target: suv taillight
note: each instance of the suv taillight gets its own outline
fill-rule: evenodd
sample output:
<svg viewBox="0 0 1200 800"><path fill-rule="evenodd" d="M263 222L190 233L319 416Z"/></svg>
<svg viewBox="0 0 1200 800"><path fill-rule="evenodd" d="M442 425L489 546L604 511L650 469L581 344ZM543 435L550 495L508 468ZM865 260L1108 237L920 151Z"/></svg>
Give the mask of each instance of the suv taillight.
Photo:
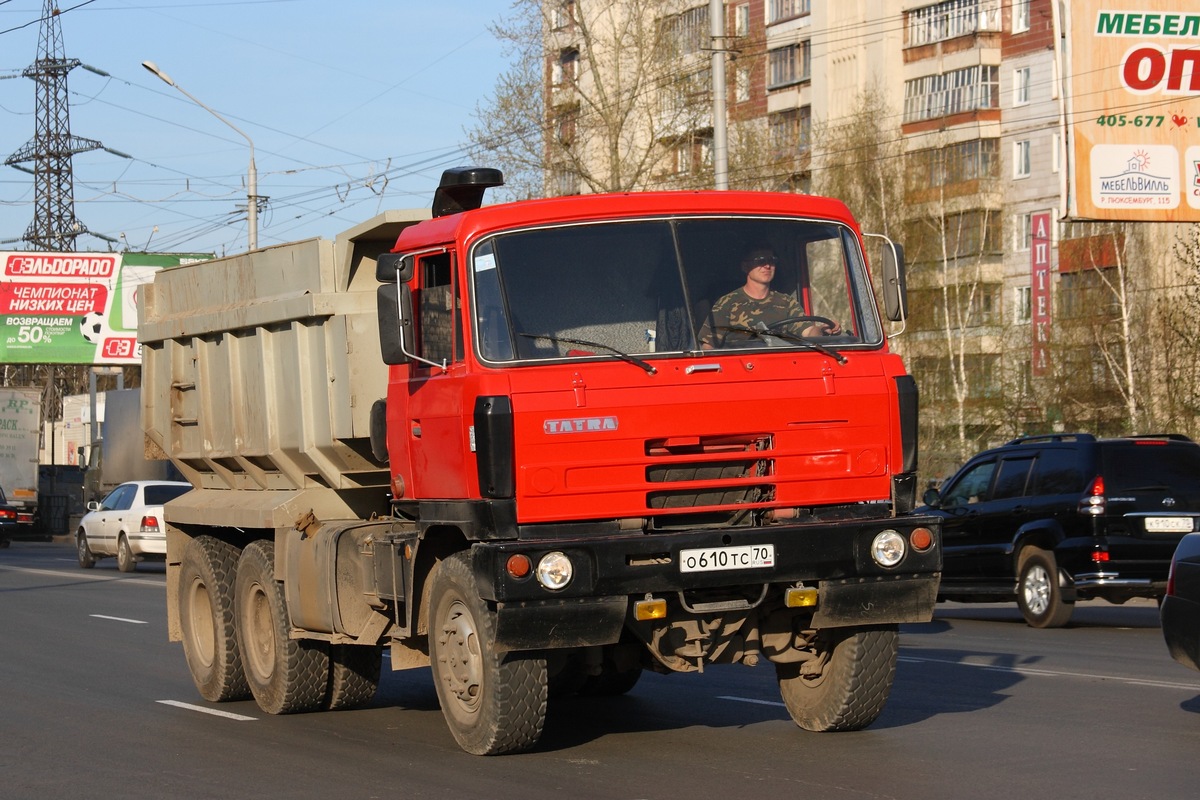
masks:
<svg viewBox="0 0 1200 800"><path fill-rule="evenodd" d="M1165 592L1166 596L1174 596L1175 592L1175 582L1174 584L1176 562L1173 557L1169 569L1168 578Z"/></svg>
<svg viewBox="0 0 1200 800"><path fill-rule="evenodd" d="M1088 515L1097 516L1104 515L1106 508L1106 503L1104 481L1102 476L1097 476L1092 482L1084 497L1080 501L1078 509L1079 513Z"/></svg>

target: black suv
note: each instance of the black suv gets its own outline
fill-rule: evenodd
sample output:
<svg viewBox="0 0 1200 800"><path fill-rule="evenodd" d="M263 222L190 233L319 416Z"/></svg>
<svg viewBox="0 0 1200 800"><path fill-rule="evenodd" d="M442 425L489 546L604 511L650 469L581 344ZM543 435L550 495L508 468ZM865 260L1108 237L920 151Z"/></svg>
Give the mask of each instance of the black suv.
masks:
<svg viewBox="0 0 1200 800"><path fill-rule="evenodd" d="M1182 535L1195 530L1200 519L1200 445L1178 434L1099 439L1087 433L1023 437L973 457L938 490L929 489L923 498L927 506L916 511L941 516L944 564L939 599L969 602L992 602L1016 599L1027 622L1034 627L1058 627L1068 622L1076 599L1102 598L1119 604L1133 597L1161 598L1165 590L1171 557Z"/></svg>

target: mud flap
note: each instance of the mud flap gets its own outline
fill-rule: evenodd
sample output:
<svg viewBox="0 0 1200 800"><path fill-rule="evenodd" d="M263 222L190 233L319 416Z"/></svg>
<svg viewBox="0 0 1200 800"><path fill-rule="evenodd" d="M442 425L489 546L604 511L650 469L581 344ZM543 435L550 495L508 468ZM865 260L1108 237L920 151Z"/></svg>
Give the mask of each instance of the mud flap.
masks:
<svg viewBox="0 0 1200 800"><path fill-rule="evenodd" d="M624 595L593 598L568 599L549 601L501 602L497 604L496 649L501 652L510 651L552 649L610 644L618 642L625 619L628 601Z"/></svg>
<svg viewBox="0 0 1200 800"><path fill-rule="evenodd" d="M812 621L814 629L931 621L941 575L915 577L822 581L819 586L818 606Z"/></svg>

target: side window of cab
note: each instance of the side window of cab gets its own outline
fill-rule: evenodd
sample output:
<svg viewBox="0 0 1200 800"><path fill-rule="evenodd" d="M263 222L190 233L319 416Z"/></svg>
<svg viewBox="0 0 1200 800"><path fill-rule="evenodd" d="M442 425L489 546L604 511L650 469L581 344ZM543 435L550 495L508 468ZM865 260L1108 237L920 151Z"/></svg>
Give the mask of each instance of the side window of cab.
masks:
<svg viewBox="0 0 1200 800"><path fill-rule="evenodd" d="M460 294L454 276L453 261L450 253L444 252L421 257L416 262L421 281L415 297L416 314L419 321L418 339L419 354L422 358L439 363L461 360L463 344L462 339Z"/></svg>

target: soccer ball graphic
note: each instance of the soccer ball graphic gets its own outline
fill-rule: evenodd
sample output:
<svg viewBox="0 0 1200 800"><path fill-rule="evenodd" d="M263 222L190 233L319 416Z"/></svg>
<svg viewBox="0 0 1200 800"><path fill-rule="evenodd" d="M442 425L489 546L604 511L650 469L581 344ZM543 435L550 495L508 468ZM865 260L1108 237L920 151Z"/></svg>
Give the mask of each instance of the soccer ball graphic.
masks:
<svg viewBox="0 0 1200 800"><path fill-rule="evenodd" d="M103 332L105 325L103 313L99 311L90 311L81 318L80 327L81 334L86 341L94 344L99 343L103 336Z"/></svg>

